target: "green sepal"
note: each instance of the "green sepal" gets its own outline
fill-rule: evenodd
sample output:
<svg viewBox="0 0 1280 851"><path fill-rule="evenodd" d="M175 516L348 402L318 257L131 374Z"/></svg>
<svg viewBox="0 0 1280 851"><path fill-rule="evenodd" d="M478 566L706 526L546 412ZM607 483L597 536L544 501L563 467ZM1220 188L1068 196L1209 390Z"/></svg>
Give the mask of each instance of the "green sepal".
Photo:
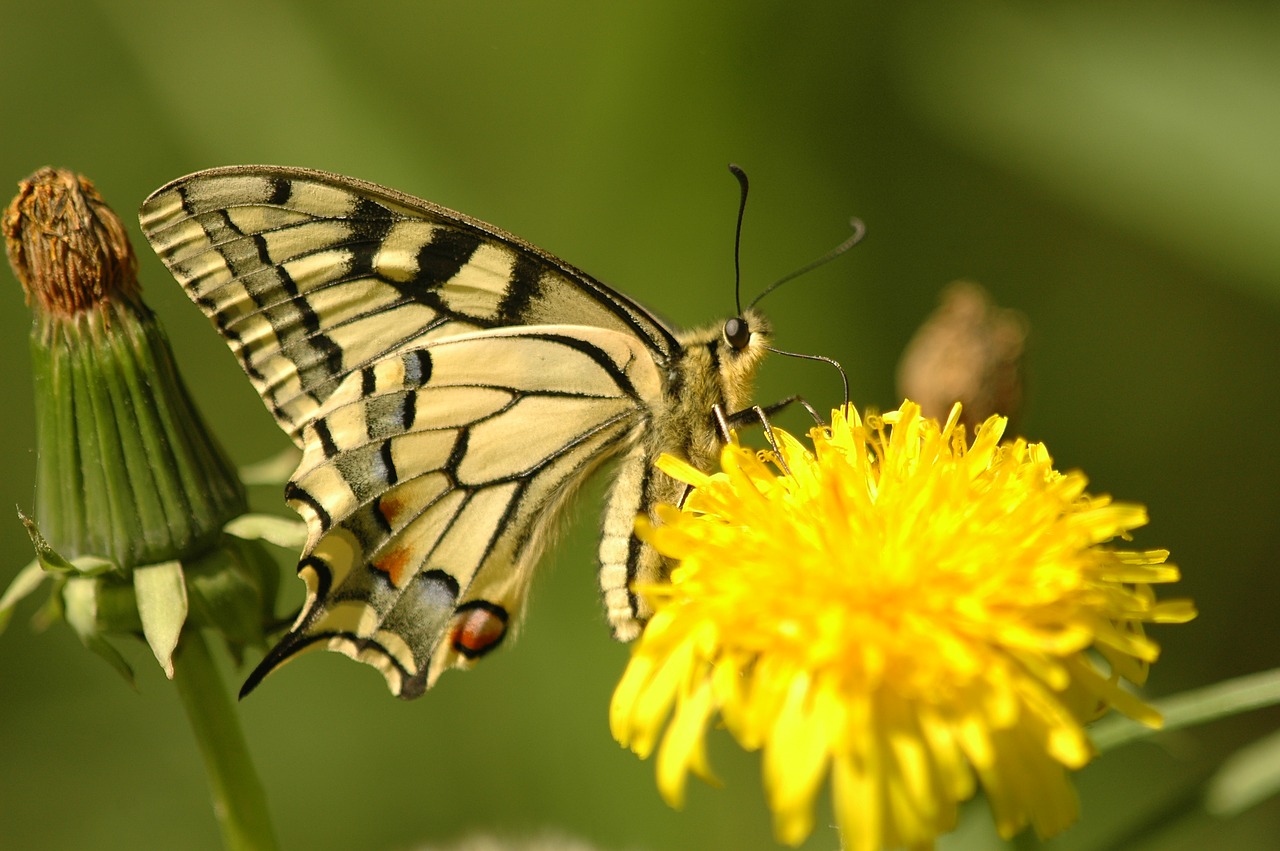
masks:
<svg viewBox="0 0 1280 851"><path fill-rule="evenodd" d="M132 668L116 648L106 641L99 630L100 603L104 602L102 598L104 579L74 577L66 580L60 594L63 617L85 646L108 662L132 687L136 688L136 682ZM132 597L132 585L117 580L112 584L123 584L128 585Z"/></svg>
<svg viewBox="0 0 1280 851"><path fill-rule="evenodd" d="M24 527L34 548L37 562L42 569L50 573L63 573L70 574L75 572L74 566L52 548L40 532L36 522L19 508L18 516Z"/></svg>
<svg viewBox="0 0 1280 851"><path fill-rule="evenodd" d="M65 620L62 592L66 582L66 577L61 575L53 576L51 592L45 601L33 615L31 619L32 629L36 632L41 632Z"/></svg>
<svg viewBox="0 0 1280 851"><path fill-rule="evenodd" d="M137 690L137 682L132 668L119 651L102 636L81 636L82 640L87 649L94 653L104 660L123 677L130 687Z"/></svg>
<svg viewBox="0 0 1280 851"><path fill-rule="evenodd" d="M172 677L172 659L183 627L212 628L221 635L238 663L246 646L264 646L268 629L276 625L274 609L280 578L280 568L259 541L225 533L216 549L188 562L171 561L138 566L128 575L113 561L89 555L68 560L46 542L35 522L19 511L38 557L17 575L0 599L0 632L5 628L17 604L36 590L46 578L53 578L52 594L33 619L41 629L60 620L68 623L85 645L104 658L132 682L133 671L103 636L111 634L143 636L167 676ZM248 536L257 531L261 540L296 540L300 534L299 522L252 514L240 527L241 535Z"/></svg>
<svg viewBox="0 0 1280 851"><path fill-rule="evenodd" d="M144 637L168 678L173 679L173 655L188 614L188 599L181 562L174 560L134 568L133 579L138 613Z"/></svg>
<svg viewBox="0 0 1280 851"><path fill-rule="evenodd" d="M222 635L237 663L245 646L264 646L267 629L274 622L274 605L279 582L279 567L257 541L246 541L232 535L225 535L220 546L208 555L185 565L185 575L190 609L189 618L192 623L212 628Z"/></svg>
<svg viewBox="0 0 1280 851"><path fill-rule="evenodd" d="M57 549L76 558L67 561L23 518L39 555L0 597L0 629L17 603L49 577L53 591L38 615L46 622L63 618L85 644L133 684L133 669L102 634L110 629L142 634L175 684L204 759L226 849L277 849L260 780L254 772L236 714L198 628L183 631L187 610L183 560L197 559L223 539L222 524L246 510L244 488L191 405L158 324L139 299L135 260L123 225L86 178L68 171L44 168L20 183L20 194L4 212L4 235L10 259L37 317L31 346L38 422L36 512ZM90 561L91 552L107 556Z"/></svg>
<svg viewBox="0 0 1280 851"><path fill-rule="evenodd" d="M306 542L308 533L305 523L276 515L257 513L248 513L239 516L227 523L224 529L227 533L245 540L262 540L282 548L295 551L300 550Z"/></svg>
<svg viewBox="0 0 1280 851"><path fill-rule="evenodd" d="M124 571L119 564L109 559L92 555L83 555L69 560L56 551L41 534L35 521L19 509L18 515L28 534L36 554L36 561L45 572L56 575L69 575L91 577L114 573L123 575Z"/></svg>
<svg viewBox="0 0 1280 851"><path fill-rule="evenodd" d="M36 591L49 575L38 560L33 560L18 573L0 597L0 634L4 631L12 616L13 610L20 601Z"/></svg>

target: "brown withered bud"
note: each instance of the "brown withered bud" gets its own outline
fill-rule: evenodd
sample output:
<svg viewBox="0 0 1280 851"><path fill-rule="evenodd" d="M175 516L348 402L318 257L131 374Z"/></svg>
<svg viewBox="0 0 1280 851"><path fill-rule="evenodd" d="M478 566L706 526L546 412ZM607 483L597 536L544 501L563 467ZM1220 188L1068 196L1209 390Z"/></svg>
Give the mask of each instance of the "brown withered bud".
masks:
<svg viewBox="0 0 1280 851"><path fill-rule="evenodd" d="M1015 418L1022 400L1022 358L1029 329L1027 320L1019 311L997 307L987 292L975 282L961 281L949 285L941 295L939 308L925 321L908 344L899 363L897 377L899 394L920 403L926 416L944 419L957 400L963 404L961 419L971 435L975 426L994 413Z"/></svg>
<svg viewBox="0 0 1280 851"><path fill-rule="evenodd" d="M138 297L137 263L123 224L88 179L69 170L43 167L18 184L20 190L3 215L3 229L9 260L25 291L27 304L53 314L72 315L117 296L133 301Z"/></svg>

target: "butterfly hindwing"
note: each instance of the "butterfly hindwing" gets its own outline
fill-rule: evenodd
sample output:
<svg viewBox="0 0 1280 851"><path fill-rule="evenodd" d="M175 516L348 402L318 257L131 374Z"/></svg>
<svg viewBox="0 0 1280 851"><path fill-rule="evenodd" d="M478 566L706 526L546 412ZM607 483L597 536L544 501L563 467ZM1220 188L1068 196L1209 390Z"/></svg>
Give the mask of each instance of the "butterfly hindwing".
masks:
<svg viewBox="0 0 1280 851"><path fill-rule="evenodd" d="M638 588L667 576L666 560L632 533L635 515L683 498L684 486L653 468L659 454L672 453L707 471L715 466L721 438L711 411L735 412L745 406L768 331L764 318L749 310L737 321L752 329L748 341L731 342L720 326L677 335L635 303L540 249L485 223L384 187L324 172L266 166L238 166L200 172L174 181L147 198L140 215L144 232L165 264L225 338L278 423L304 451L285 493L310 532L297 570L308 586L305 604L291 629L249 677L242 694L295 654L323 646L377 667L397 696L416 697L448 667L463 667L498 644L518 618L538 556L570 494L603 462L621 455L606 507L599 576L610 627L618 639L633 639L650 612Z"/></svg>
<svg viewBox="0 0 1280 851"><path fill-rule="evenodd" d="M304 456L286 494L312 530L299 567L309 591L302 615L250 682L309 645L328 647L375 665L402 696L416 696L448 667L464 665L502 639L508 619L519 613L534 564L565 500L592 469L630 439L645 412L662 403L660 376L635 337L600 328L536 326L464 335L408 350L348 377L304 431ZM475 612L488 613L488 636L470 640L458 631L477 622ZM521 434L510 433L509 419L528 424Z"/></svg>

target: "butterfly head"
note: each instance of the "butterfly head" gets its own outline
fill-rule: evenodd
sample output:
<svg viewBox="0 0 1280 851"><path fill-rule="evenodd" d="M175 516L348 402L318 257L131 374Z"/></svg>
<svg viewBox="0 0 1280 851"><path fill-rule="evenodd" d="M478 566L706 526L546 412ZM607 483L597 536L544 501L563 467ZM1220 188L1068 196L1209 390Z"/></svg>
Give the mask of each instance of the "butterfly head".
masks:
<svg viewBox="0 0 1280 851"><path fill-rule="evenodd" d="M726 321L720 331L716 354L725 395L725 410L733 413L749 404L754 378L759 365L767 350L772 328L764 314L752 308L748 308L739 315Z"/></svg>
<svg viewBox="0 0 1280 851"><path fill-rule="evenodd" d="M739 315L717 325L678 334L681 345L682 355L669 380L669 390L676 404L707 413L715 404L730 414L749 404L753 382L761 360L767 352L771 328L766 316L750 307Z"/></svg>
<svg viewBox="0 0 1280 851"><path fill-rule="evenodd" d="M747 308L738 315L725 321L720 329L716 343L720 358L732 362L746 357L755 366L763 355L772 333L772 326L764 314L753 308Z"/></svg>

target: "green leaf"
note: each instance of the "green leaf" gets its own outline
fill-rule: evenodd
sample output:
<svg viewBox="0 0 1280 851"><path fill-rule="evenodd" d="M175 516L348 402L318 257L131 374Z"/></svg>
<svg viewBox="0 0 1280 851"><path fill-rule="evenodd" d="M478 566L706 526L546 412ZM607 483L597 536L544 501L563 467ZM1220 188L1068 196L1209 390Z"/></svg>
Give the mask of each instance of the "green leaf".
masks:
<svg viewBox="0 0 1280 851"><path fill-rule="evenodd" d="M6 628L16 604L36 590L48 575L38 560L34 560L21 570L8 586L0 599L0 634Z"/></svg>
<svg viewBox="0 0 1280 851"><path fill-rule="evenodd" d="M1276 731L1240 749L1230 756L1208 782L1205 805L1210 813L1223 817L1231 817L1254 805L1280 793L1280 731Z"/></svg>
<svg viewBox="0 0 1280 851"><path fill-rule="evenodd" d="M1155 707L1164 718L1163 727L1153 729L1124 717L1112 716L1101 721L1092 727L1090 737L1099 750L1104 752L1137 740L1148 738L1158 734L1213 721L1261 708L1280 705L1280 667L1220 682L1195 690L1167 697L1155 702Z"/></svg>
<svg viewBox="0 0 1280 851"><path fill-rule="evenodd" d="M169 679L173 678L172 656L188 614L188 603L181 562L174 560L134 568L133 577L138 611L147 643Z"/></svg>

